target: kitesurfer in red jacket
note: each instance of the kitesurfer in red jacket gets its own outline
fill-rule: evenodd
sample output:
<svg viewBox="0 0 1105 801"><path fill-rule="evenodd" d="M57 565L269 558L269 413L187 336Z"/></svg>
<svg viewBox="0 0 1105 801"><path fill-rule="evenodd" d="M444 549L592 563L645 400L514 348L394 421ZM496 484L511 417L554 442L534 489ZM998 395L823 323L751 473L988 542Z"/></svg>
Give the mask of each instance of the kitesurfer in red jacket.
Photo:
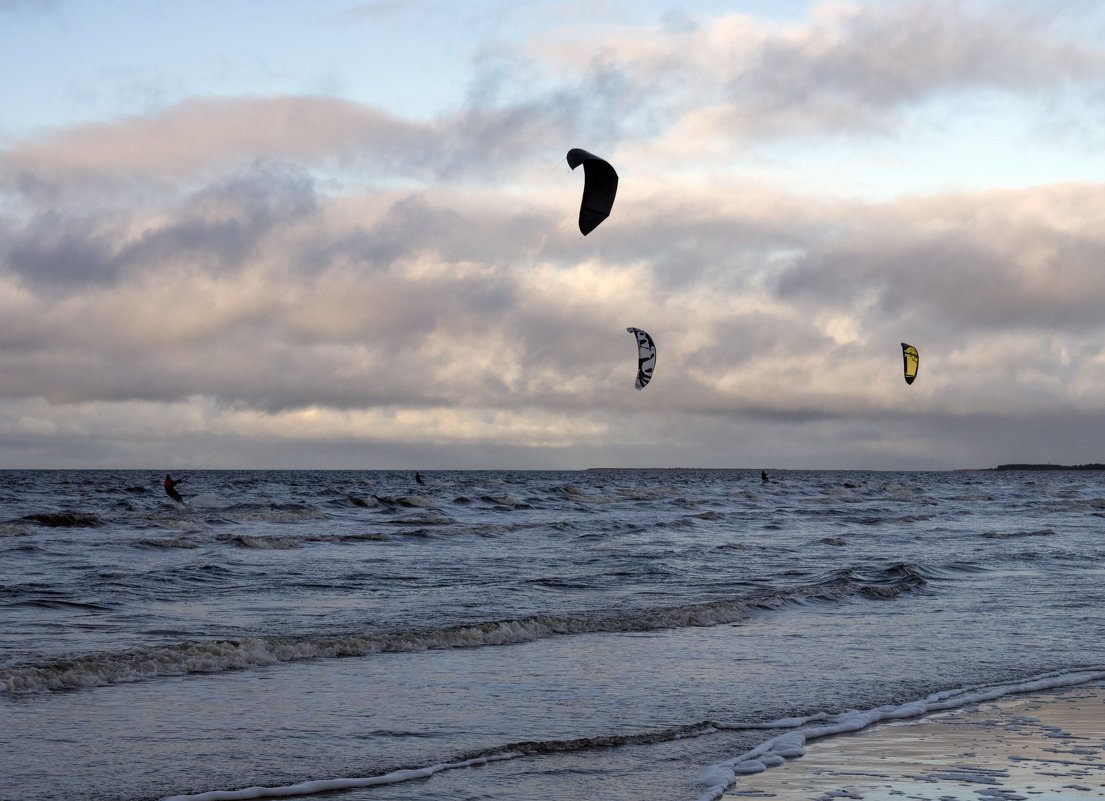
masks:
<svg viewBox="0 0 1105 801"><path fill-rule="evenodd" d="M184 503L184 502L180 494L175 490L175 485L182 483L186 479L182 479L174 481L169 474L166 474L165 479L163 483L166 494L178 503Z"/></svg>

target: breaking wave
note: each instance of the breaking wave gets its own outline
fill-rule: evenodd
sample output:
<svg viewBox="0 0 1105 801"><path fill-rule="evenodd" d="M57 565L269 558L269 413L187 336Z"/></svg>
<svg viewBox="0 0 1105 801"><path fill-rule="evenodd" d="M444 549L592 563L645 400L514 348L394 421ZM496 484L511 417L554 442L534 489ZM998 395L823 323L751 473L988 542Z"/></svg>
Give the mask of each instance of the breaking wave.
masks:
<svg viewBox="0 0 1105 801"><path fill-rule="evenodd" d="M1105 678L1105 668L1094 666L1072 671L1046 673L1006 684L969 687L935 693L918 700L866 710L855 710L835 715L820 714L755 723L726 723L707 721L660 730L633 734L516 742L485 749L453 761L420 768L407 768L373 776L318 779L276 787L251 787L238 790L215 790L197 794L172 796L161 801L227 801L313 795L341 790L396 784L426 778L440 772L537 755L606 750L631 745L644 745L709 735L723 730L776 731L781 732L739 756L711 766L699 780L706 790L698 801L717 801L735 784L739 776L762 772L805 754L805 745L814 739L860 731L881 721L917 718L935 712L959 708L1020 693L1076 686Z"/></svg>
<svg viewBox="0 0 1105 801"><path fill-rule="evenodd" d="M303 637L246 636L236 639L185 642L179 644L146 646L120 651L93 653L66 659L0 669L0 690L17 693L65 690L191 674L214 673L319 658L363 657L377 654L521 644L555 636L600 633L644 632L665 629L714 626L738 622L754 612L819 601L839 601L854 598L888 600L926 585L924 570L911 565L894 565L881 570L850 570L837 572L816 583L754 597L725 599L671 607L648 608L616 613L574 616L540 615L424 630ZM183 543L160 542L160 547L189 547ZM294 547L284 544L252 545L248 547Z"/></svg>
<svg viewBox="0 0 1105 801"><path fill-rule="evenodd" d="M1045 536L1051 536L1055 535L1055 531L1051 529L1042 529L1042 530L1022 532L987 532L980 534L981 537L989 539L1004 539L1030 537Z"/></svg>

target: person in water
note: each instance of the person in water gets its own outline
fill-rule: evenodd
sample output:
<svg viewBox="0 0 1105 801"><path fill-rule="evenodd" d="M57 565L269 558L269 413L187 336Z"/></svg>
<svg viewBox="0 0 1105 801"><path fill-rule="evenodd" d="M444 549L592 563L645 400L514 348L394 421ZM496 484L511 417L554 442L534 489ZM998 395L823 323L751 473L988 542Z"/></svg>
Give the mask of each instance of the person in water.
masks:
<svg viewBox="0 0 1105 801"><path fill-rule="evenodd" d="M422 477L419 472L418 474L417 471L415 477L416 482L420 485L425 485L425 483Z"/></svg>
<svg viewBox="0 0 1105 801"><path fill-rule="evenodd" d="M185 479L176 480L174 481L169 474L166 474L165 479L163 483L166 494L175 501L183 504L184 502L180 494L176 491L175 486L183 482Z"/></svg>
<svg viewBox="0 0 1105 801"><path fill-rule="evenodd" d="M766 472L767 471L761 471L761 478L762 482L768 482L769 478Z"/></svg>

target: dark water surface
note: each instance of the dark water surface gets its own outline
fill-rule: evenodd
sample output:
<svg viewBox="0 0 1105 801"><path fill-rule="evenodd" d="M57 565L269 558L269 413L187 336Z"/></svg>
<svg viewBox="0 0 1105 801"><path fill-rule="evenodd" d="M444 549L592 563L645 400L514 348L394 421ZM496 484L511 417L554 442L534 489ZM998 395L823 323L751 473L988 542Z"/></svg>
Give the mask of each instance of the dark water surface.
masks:
<svg viewBox="0 0 1105 801"><path fill-rule="evenodd" d="M349 799L695 799L708 792L707 770L779 732L755 726L790 718L908 703L942 691L1077 674L1105 663L1105 473L785 472L765 486L757 473L740 471L428 472L421 487L408 472L203 471L182 484L183 508L164 496L158 475L135 471L0 471L0 799L149 799L266 786L388 776L387 782L337 795ZM466 764L470 766L390 776L394 771Z"/></svg>

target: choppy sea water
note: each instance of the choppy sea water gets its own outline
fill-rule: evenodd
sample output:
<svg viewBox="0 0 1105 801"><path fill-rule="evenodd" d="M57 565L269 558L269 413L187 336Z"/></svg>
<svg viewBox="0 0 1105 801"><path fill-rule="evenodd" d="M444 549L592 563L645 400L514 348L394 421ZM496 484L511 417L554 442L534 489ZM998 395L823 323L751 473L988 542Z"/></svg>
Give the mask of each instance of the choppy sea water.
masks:
<svg viewBox="0 0 1105 801"><path fill-rule="evenodd" d="M264 786L311 794L339 788L348 801L609 799L620 801L715 798L740 784L741 774L801 753L802 733L855 730L875 720L944 708L1014 690L1101 680L1105 668L1105 472L779 472L765 485L756 471L426 471L422 487L410 472L202 471L180 487L188 506L175 505L160 489L160 475L137 471L0 471L0 799L157 799L196 794L205 799L265 797Z"/></svg>

